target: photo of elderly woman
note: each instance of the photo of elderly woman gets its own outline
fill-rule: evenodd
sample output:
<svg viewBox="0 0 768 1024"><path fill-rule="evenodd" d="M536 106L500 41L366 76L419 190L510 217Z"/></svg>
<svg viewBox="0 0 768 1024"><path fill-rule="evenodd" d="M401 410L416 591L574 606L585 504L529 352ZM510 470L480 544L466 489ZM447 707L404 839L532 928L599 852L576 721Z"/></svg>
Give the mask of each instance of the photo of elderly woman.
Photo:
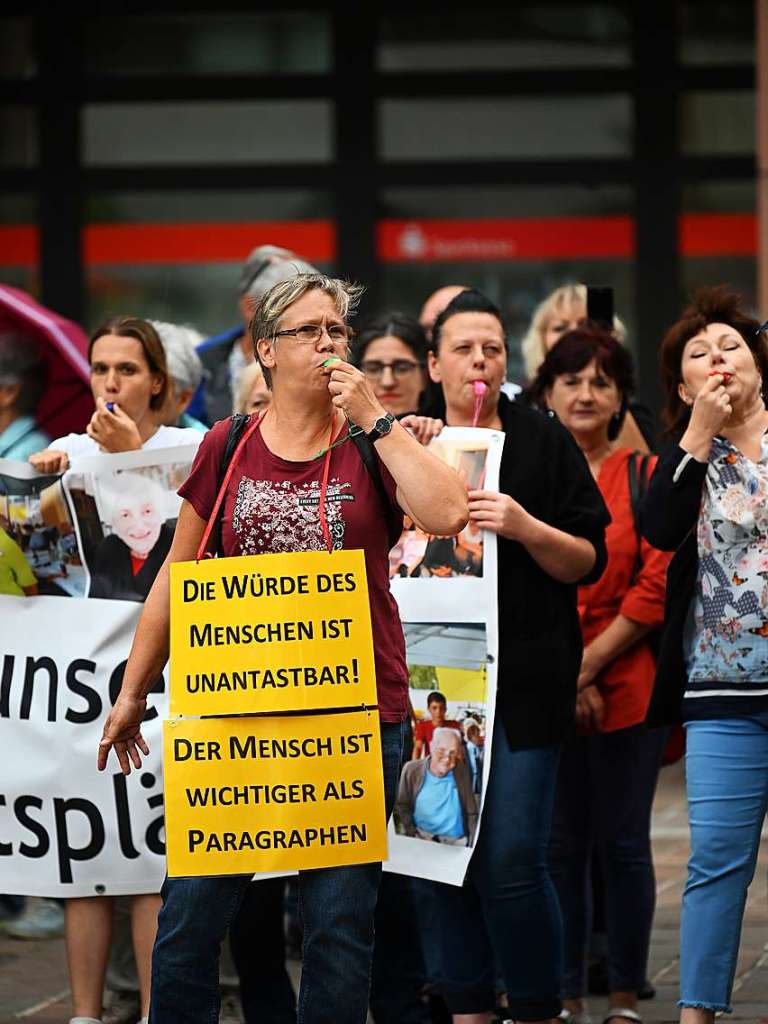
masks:
<svg viewBox="0 0 768 1024"><path fill-rule="evenodd" d="M167 494L159 483L138 474L125 472L116 478L105 491L107 523L111 531L104 539L95 552L89 596L143 602L170 548L175 526L166 523Z"/></svg>
<svg viewBox="0 0 768 1024"><path fill-rule="evenodd" d="M175 528L179 499L175 492L181 475L188 470L189 463L175 463L131 466L123 470L105 466L105 472L83 472L67 480L67 492L77 525L78 543L90 578L86 596L138 602L144 601L169 550Z"/></svg>

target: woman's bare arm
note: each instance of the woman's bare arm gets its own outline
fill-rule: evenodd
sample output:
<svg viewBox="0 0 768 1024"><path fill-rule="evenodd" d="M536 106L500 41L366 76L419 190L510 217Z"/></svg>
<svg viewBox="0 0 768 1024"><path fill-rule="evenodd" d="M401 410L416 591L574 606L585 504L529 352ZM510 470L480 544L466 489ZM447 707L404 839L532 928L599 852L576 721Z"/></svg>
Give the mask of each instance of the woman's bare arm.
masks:
<svg viewBox="0 0 768 1024"><path fill-rule="evenodd" d="M442 536L456 535L467 525L468 509L466 488L456 471L443 462L397 422L391 432L376 443L376 450L397 484L397 498L401 508L424 532Z"/></svg>

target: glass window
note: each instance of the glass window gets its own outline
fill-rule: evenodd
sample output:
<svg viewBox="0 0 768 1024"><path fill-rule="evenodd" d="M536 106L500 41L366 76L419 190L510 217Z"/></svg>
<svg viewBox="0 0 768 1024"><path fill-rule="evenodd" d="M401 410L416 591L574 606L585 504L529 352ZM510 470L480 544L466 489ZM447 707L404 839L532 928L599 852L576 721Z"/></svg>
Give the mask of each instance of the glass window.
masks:
<svg viewBox="0 0 768 1024"><path fill-rule="evenodd" d="M692 65L717 65L738 63L753 64L755 59L755 22L756 6L753 0L731 0L727 3L717 0L685 0L680 6L680 57L683 64Z"/></svg>
<svg viewBox="0 0 768 1024"><path fill-rule="evenodd" d="M252 249L266 243L288 248L325 270L332 269L335 252L335 228L331 218L332 200L328 193L293 190L214 193L179 190L174 192L108 193L91 195L86 204L87 225L84 231L88 325L93 326L110 313L124 312L191 324L207 336L234 327L238 323L237 288L241 266Z"/></svg>
<svg viewBox="0 0 768 1024"><path fill-rule="evenodd" d="M33 46L33 36L31 18L2 17L2 26L0 30L0 78L30 78L36 73L36 59Z"/></svg>
<svg viewBox="0 0 768 1024"><path fill-rule="evenodd" d="M19 106L0 106L0 166L32 167L36 164L38 155L37 134L33 107Z"/></svg>
<svg viewBox="0 0 768 1024"><path fill-rule="evenodd" d="M755 151L755 95L753 91L732 91L692 92L680 97L680 127L682 152L688 155L752 155Z"/></svg>
<svg viewBox="0 0 768 1024"><path fill-rule="evenodd" d="M623 185L603 184L592 186L564 184L556 186L488 186L476 187L390 188L380 192L379 207L382 216L397 218L438 218L448 216L459 218L483 218L550 217L555 211L558 216L571 216L603 214L624 214L631 208L631 191Z"/></svg>
<svg viewBox="0 0 768 1024"><path fill-rule="evenodd" d="M229 164L248 163L264 164L330 162L332 154L332 111L330 102L319 100L285 100L287 101L90 104L83 109L85 165Z"/></svg>
<svg viewBox="0 0 768 1024"><path fill-rule="evenodd" d="M37 201L35 196L27 194L22 195L0 194L0 283L17 287L34 294L38 293L38 259Z"/></svg>
<svg viewBox="0 0 768 1024"><path fill-rule="evenodd" d="M628 326L632 346L634 229L630 214L632 199L630 189L615 187L546 187L511 189L423 189L420 208L417 189L387 189L380 198L380 208L390 214L378 224L378 250L382 305L417 314L428 295L442 285L455 284L478 287L499 304L510 324L509 377L518 381L525 378L520 346L535 306L555 288L572 281L614 287L616 311Z"/></svg>
<svg viewBox="0 0 768 1024"><path fill-rule="evenodd" d="M622 95L590 96L416 100L385 100L380 102L380 150L384 160L455 160L472 161L480 159L542 159L572 156L615 157L628 156L631 148L631 106L629 97Z"/></svg>
<svg viewBox="0 0 768 1024"><path fill-rule="evenodd" d="M85 19L87 69L91 72L106 74L241 74L320 73L330 71L332 47L329 16L324 11L276 11L262 14L168 14L145 16L104 16Z"/></svg>
<svg viewBox="0 0 768 1024"><path fill-rule="evenodd" d="M237 224L252 221L302 221L332 218L333 212L333 197L327 192L296 189L266 189L256 192L237 190L219 192L179 189L174 191L108 192L91 194L86 200L86 223L136 222L141 223L196 223L219 222Z"/></svg>
<svg viewBox="0 0 768 1024"><path fill-rule="evenodd" d="M379 25L378 68L383 71L486 70L520 68L624 67L630 63L630 25L627 13L614 3L516 3L490 10L471 10L473 15L458 19L447 18L444 11L427 12L414 8L406 17L400 12L382 15Z"/></svg>
<svg viewBox="0 0 768 1024"><path fill-rule="evenodd" d="M757 192L755 181L712 181L685 185L683 192L683 214L680 221L679 238L684 294L686 298L699 287L720 283L729 283L744 295L753 307L756 301L757 222L756 217Z"/></svg>

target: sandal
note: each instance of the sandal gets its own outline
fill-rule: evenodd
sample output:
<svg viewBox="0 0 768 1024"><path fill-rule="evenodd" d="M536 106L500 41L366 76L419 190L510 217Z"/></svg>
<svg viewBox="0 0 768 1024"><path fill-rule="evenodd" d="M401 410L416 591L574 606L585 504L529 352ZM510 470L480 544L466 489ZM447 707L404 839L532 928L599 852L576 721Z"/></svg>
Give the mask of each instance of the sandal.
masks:
<svg viewBox="0 0 768 1024"><path fill-rule="evenodd" d="M634 1024L644 1024L641 1017L634 1009L616 1007L609 1010L603 1020L603 1024L610 1024L614 1020L624 1020L634 1022Z"/></svg>

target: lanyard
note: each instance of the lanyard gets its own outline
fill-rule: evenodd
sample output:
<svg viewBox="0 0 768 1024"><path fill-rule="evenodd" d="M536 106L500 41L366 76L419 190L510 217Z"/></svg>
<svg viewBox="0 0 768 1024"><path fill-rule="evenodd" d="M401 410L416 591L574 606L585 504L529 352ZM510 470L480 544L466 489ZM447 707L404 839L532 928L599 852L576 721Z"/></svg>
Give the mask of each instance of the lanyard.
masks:
<svg viewBox="0 0 768 1024"><path fill-rule="evenodd" d="M325 506L327 492L331 455L334 444L335 414L332 422L328 445L325 453L322 478L319 497L318 514L326 544L329 553L333 552L333 546L327 521ZM339 431L341 433L342 426Z"/></svg>
<svg viewBox="0 0 768 1024"><path fill-rule="evenodd" d="M218 515L236 464L249 438L261 424L263 417L263 413L247 428L237 446L229 464L196 556L198 561L205 556L207 547L212 529ZM325 452L319 499L318 514L327 548L332 554L333 548L325 510L331 455L334 442L343 428L343 423L338 433L334 437L335 423L335 413L331 426L328 446Z"/></svg>

